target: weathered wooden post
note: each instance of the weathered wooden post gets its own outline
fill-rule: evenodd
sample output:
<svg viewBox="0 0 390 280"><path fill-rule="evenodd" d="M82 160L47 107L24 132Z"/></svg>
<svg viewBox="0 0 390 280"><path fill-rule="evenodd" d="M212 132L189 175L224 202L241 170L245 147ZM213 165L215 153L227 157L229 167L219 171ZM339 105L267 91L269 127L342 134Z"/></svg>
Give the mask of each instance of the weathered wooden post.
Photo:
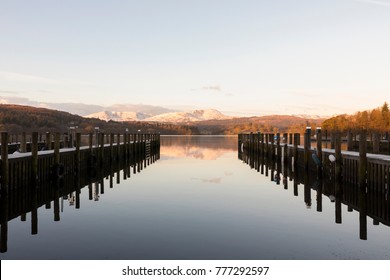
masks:
<svg viewBox="0 0 390 280"><path fill-rule="evenodd" d="M295 133L294 136L294 145L293 156L293 160L294 174L296 169L296 168L298 164L298 147L300 140L300 135L299 133Z"/></svg>
<svg viewBox="0 0 390 280"><path fill-rule="evenodd" d="M353 151L353 135L351 131L348 131L347 134L347 150L349 151Z"/></svg>
<svg viewBox="0 0 390 280"><path fill-rule="evenodd" d="M281 148L280 139L280 133L277 133L276 136L277 139L276 140L277 150L276 148L277 157L277 161L278 165L280 165L282 156Z"/></svg>
<svg viewBox="0 0 390 280"><path fill-rule="evenodd" d="M366 190L367 184L367 134L365 130L360 133L359 140L359 171L358 180L359 188Z"/></svg>
<svg viewBox="0 0 390 280"><path fill-rule="evenodd" d="M287 133L284 133L283 137L284 141L283 150L283 163L286 164L288 163L288 135Z"/></svg>
<svg viewBox="0 0 390 280"><path fill-rule="evenodd" d="M336 160L335 165L335 169L336 183L339 182L341 182L342 176L342 169L343 161L341 151L341 137L340 132L336 132L334 136L335 142L334 140L335 146L335 156Z"/></svg>
<svg viewBox="0 0 390 280"><path fill-rule="evenodd" d="M373 153L375 154L379 154L380 152L380 137L379 132L378 134L377 132L373 134Z"/></svg>
<svg viewBox="0 0 390 280"><path fill-rule="evenodd" d="M46 132L45 140L46 142L46 146L47 150L51 150L52 149L51 144L51 136L50 132Z"/></svg>
<svg viewBox="0 0 390 280"><path fill-rule="evenodd" d="M21 142L20 151L22 153L26 153L27 151L27 141L26 134L24 131L22 134L22 138Z"/></svg>
<svg viewBox="0 0 390 280"><path fill-rule="evenodd" d="M110 163L112 164L114 161L114 149L113 145L114 141L114 135L112 132L110 135Z"/></svg>
<svg viewBox="0 0 390 280"><path fill-rule="evenodd" d="M81 168L80 169L81 159L80 147L81 145L81 133L76 133L76 151L75 156L76 168L76 172L79 173Z"/></svg>
<svg viewBox="0 0 390 280"><path fill-rule="evenodd" d="M60 133L55 133L54 138L54 164L57 165L60 163Z"/></svg>
<svg viewBox="0 0 390 280"><path fill-rule="evenodd" d="M100 135L99 139L100 143L99 152L99 165L100 167L103 166L104 160L104 135L106 135L102 132L98 134Z"/></svg>
<svg viewBox="0 0 390 280"><path fill-rule="evenodd" d="M117 137L117 155L116 157L118 161L119 164L120 160L120 135L118 132Z"/></svg>
<svg viewBox="0 0 390 280"><path fill-rule="evenodd" d="M317 171L318 179L322 179L322 165L323 161L322 146L322 132L321 127L317 127L316 130L316 134L317 148L316 146L317 153L317 157L319 161L320 164L317 165Z"/></svg>
<svg viewBox="0 0 390 280"><path fill-rule="evenodd" d="M304 166L306 173L309 168L310 149L311 133L311 129L310 127L306 127L304 142Z"/></svg>
<svg viewBox="0 0 390 280"><path fill-rule="evenodd" d="M36 184L36 182L38 179L38 134L37 132L33 132L32 135L32 172L33 184Z"/></svg>
<svg viewBox="0 0 390 280"><path fill-rule="evenodd" d="M271 152L271 158L273 162L275 159L276 152L275 148L275 144L274 135L275 134L271 133L269 135L269 139L271 146L270 144Z"/></svg>
<svg viewBox="0 0 390 280"><path fill-rule="evenodd" d="M8 132L1 132L1 193L5 195L6 194L8 194L9 182L9 171L8 150L8 143L9 137Z"/></svg>

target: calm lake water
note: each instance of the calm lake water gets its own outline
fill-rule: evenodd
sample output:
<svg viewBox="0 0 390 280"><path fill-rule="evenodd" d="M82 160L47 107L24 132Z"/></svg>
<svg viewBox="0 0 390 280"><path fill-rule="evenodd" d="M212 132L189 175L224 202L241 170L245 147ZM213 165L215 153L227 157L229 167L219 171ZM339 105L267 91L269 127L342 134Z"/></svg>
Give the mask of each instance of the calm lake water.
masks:
<svg viewBox="0 0 390 280"><path fill-rule="evenodd" d="M342 224L335 223L335 203L325 196L322 200L322 212L316 211L316 192L312 190L313 205L309 207L304 203L304 185L298 185L298 197L293 194L293 182L289 181L287 189L253 169L238 158L236 137L206 137L162 136L161 159L123 181L123 171L114 174L114 186L109 188L111 178L104 178L104 194L99 193L99 189L94 191L94 199L90 200L88 185L80 191L80 209L76 209L70 197L61 198L60 221L54 221L53 204L50 210L43 206L38 209L38 234L31 235L31 213L27 213L26 221L16 218L8 222L7 252L0 254L0 259L115 259L289 259L390 259L390 228L382 223L376 226L371 218L367 217L367 240L359 239L359 211L347 211L347 205L342 205Z"/></svg>

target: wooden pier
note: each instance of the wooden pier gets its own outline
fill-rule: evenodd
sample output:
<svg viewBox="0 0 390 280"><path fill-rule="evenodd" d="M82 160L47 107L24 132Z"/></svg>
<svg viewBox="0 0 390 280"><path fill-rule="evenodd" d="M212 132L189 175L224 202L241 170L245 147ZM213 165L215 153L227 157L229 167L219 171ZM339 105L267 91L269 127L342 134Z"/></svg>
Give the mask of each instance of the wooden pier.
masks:
<svg viewBox="0 0 390 280"><path fill-rule="evenodd" d="M130 177L132 173L140 172L145 168L159 159L160 151L160 134L106 134L100 133L95 135L91 134L87 135L75 134L74 141L62 142L58 133L53 135L53 140L50 134L46 134L44 145L39 140L37 132L31 135L30 152L25 147L18 147L18 151L8 155L8 133L1 132L1 194L0 198L1 214L1 232L0 253L7 252L8 221L20 217L21 221L26 221L26 213L31 213L31 234L38 234L38 209L43 206L47 209L51 209L53 201L54 221L60 221L60 201L64 196L72 199L76 208L80 208L80 191L88 185L89 200L98 200L100 194L104 194L104 178L110 177L110 188L114 187L114 177L116 173L116 184L120 182L119 172L123 170L123 179L125 180ZM81 146L83 137L87 142L88 146ZM23 145L28 142L24 141Z"/></svg>
<svg viewBox="0 0 390 280"><path fill-rule="evenodd" d="M335 134L335 149L323 148L321 131L319 127L315 132L317 143L311 143L312 136L311 129L307 129L303 139L303 146L300 142L300 134L264 134L260 133L240 134L238 141L238 150L239 158L256 170L267 176L271 175L271 180L279 184L283 183L285 189L288 189L288 181L294 181L294 195L298 196L298 184L304 184L304 201L307 207L312 206L311 191L316 191L317 211L322 211L322 195L328 196L335 204L335 223L341 223L341 204L347 205L349 211L358 210L360 218L360 239L367 239L367 217L371 217L376 225L383 224L390 227L390 156L386 155L367 153L366 133L362 131L359 136L359 152L341 150L341 138L339 133Z"/></svg>

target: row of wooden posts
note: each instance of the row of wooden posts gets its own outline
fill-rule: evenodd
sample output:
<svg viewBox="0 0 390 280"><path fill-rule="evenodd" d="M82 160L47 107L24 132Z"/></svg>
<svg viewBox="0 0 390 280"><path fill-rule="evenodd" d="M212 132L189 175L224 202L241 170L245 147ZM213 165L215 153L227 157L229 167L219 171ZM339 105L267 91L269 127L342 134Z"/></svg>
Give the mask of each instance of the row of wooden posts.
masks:
<svg viewBox="0 0 390 280"><path fill-rule="evenodd" d="M323 166L326 161L330 161L334 163L335 177L336 181L341 181L343 172L343 156L357 160L358 164L356 173L358 184L364 189L367 184L368 165L367 164L367 132L362 130L359 134L359 152L342 152L341 145L342 147L341 132L334 133L334 149L324 149L322 141L323 138L321 128L317 128L315 132L316 146L312 148L311 138L312 133L309 127L305 130L304 139L303 147L300 142L301 137L299 133L289 134L258 133L242 134L238 135L238 140L239 150L248 149L249 153L259 153L267 157L271 157L281 164L282 158L284 163L289 163L294 165L301 164L307 173L310 169L317 169L318 176L322 176ZM390 156L383 156L383 160L380 158L376 160L389 164ZM389 181L388 167L385 175L386 181ZM324 157L325 153L329 158Z"/></svg>
<svg viewBox="0 0 390 280"><path fill-rule="evenodd" d="M18 176L27 176L33 178L32 183L38 179L47 178L48 173L53 171L53 167L60 167L64 170L72 169L75 172L92 164L101 164L125 157L134 157L159 150L160 144L160 134L106 134L102 133L92 134L88 134L88 146L81 146L81 141L82 135L79 133L75 133L74 140L70 141L65 145L61 138L61 134L57 133L51 134L46 132L45 139L45 143L39 142L39 134L35 132L31 134L31 143L27 143L25 133L22 137L22 141L18 145L18 149L14 154L9 154L9 136L8 132L1 132L1 192L7 192L10 180L10 167L12 163L22 165L15 168L23 172ZM105 140L108 138L107 145ZM22 170L26 168L30 170Z"/></svg>

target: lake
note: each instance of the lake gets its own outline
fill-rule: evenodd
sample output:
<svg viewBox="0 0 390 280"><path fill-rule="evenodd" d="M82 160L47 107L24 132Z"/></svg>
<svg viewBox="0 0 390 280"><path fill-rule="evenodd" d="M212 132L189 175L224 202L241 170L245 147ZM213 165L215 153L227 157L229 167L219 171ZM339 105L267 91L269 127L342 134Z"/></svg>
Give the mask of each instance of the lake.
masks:
<svg viewBox="0 0 390 280"><path fill-rule="evenodd" d="M286 184L277 184L275 178L262 174L239 158L237 148L237 137L219 136L162 136L160 159L128 178L123 170L101 178L94 184L81 189L79 210L75 206L73 193L59 198L60 219L56 222L53 212L54 204L39 207L37 214L38 224L37 234L31 235L31 213L27 213L24 222L18 216L7 223L7 252L0 254L0 259L38 259L42 260L81 259L115 260L134 259L180 260L249 259L289 260L386 259L390 259L390 227L367 217L367 240L360 239L359 211L350 211L347 205L341 204L341 222L335 223L336 205L328 196L321 195L321 212L316 210L317 191L299 184L294 188L291 178L279 178ZM307 196L311 197L311 205L305 201ZM2 239L6 238L2 230Z"/></svg>

